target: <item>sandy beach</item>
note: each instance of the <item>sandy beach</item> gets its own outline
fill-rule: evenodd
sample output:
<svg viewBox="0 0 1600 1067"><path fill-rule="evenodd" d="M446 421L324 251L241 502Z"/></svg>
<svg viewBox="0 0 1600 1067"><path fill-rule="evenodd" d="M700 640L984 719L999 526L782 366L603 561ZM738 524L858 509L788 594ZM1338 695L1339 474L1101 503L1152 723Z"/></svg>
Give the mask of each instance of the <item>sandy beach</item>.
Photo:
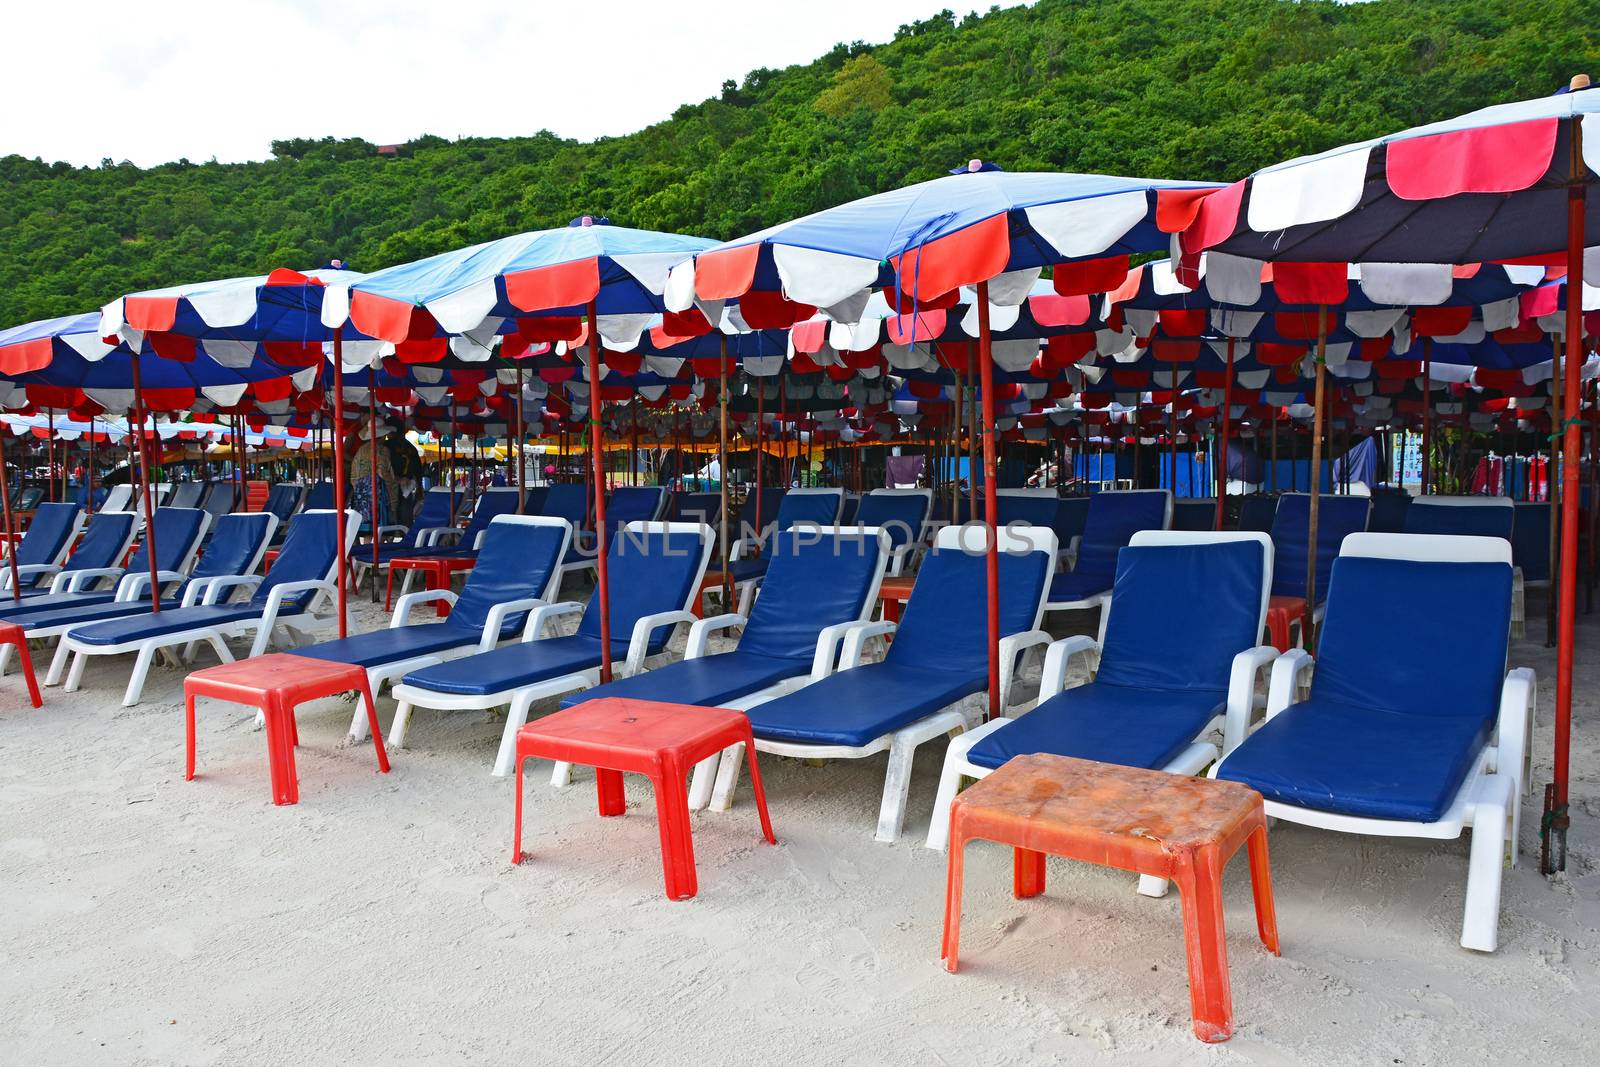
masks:
<svg viewBox="0 0 1600 1067"><path fill-rule="evenodd" d="M1521 864L1506 873L1499 952L1480 956L1457 946L1468 843L1351 838L1279 823L1270 841L1283 955L1274 959L1256 941L1243 857L1228 868L1227 901L1236 1037L1211 1048L1192 1037L1178 900L1138 897L1130 875L1051 859L1045 896L1013 900L1009 852L980 844L969 853L961 974L947 975L938 961L946 858L923 845L944 744L927 745L917 763L905 836L893 846L872 841L886 757L820 766L770 757L762 761L779 845L761 843L746 780L733 811L693 816L700 895L678 904L664 898L653 800L645 780L629 777L627 818L600 819L588 770L562 791L548 785L548 765L529 765L525 863L509 864L513 781L489 776L502 720L488 714L418 711L390 776L377 775L371 745L345 745L351 705L334 698L301 709L298 807L270 804L262 736L246 709L206 702L200 709L198 779L183 781L182 673L157 667L140 707L119 707L128 659L92 664L77 695L48 689L43 710L27 709L16 674L0 681L0 1061L14 1065L836 1063L858 1064L1223 1063L1295 1064L1594 1063L1600 963L1598 616L1580 614L1569 869L1551 880L1538 874L1538 798L1550 774L1555 652L1544 647L1544 598L1530 593L1528 639L1514 643L1510 662L1540 673L1534 794L1524 798ZM383 625L381 611L358 597L354 630ZM386 729L395 705L384 696L378 710Z"/></svg>

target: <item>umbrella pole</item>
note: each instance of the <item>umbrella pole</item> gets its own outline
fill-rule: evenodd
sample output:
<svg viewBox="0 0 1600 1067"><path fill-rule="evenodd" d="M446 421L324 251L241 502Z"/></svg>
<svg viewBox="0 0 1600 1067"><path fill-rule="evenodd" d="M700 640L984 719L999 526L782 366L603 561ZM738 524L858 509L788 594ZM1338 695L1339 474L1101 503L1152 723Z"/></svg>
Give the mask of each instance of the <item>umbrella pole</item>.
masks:
<svg viewBox="0 0 1600 1067"><path fill-rule="evenodd" d="M85 473L86 493L85 500L86 512L91 518L95 511L94 491L94 484L96 457L95 426L96 417L91 413L88 452L88 460Z"/></svg>
<svg viewBox="0 0 1600 1067"><path fill-rule="evenodd" d="M1563 364L1560 340L1552 338L1552 375L1550 387L1550 414L1552 429L1550 436L1546 475L1547 498L1550 518L1549 529L1548 562L1549 573L1552 578L1558 573L1561 554L1560 534L1561 528L1555 517L1560 513L1560 489L1553 476L1560 464L1560 413L1562 409L1562 382ZM1559 596L1552 595L1547 598L1546 625L1546 647L1555 647L1557 641Z"/></svg>
<svg viewBox="0 0 1600 1067"><path fill-rule="evenodd" d="M47 498L52 503L56 502L56 487L54 477L55 453L54 413L53 409L47 409L47 461L45 475Z"/></svg>
<svg viewBox="0 0 1600 1067"><path fill-rule="evenodd" d="M151 613L160 613L160 586L158 582L158 554L149 479L147 448L144 436L145 414L143 400L141 374L138 356L134 355L130 360L136 423L135 439L137 443L143 512L145 521L145 545L150 581Z"/></svg>
<svg viewBox="0 0 1600 1067"><path fill-rule="evenodd" d="M20 601L20 581L16 554L18 546L16 538L9 488L9 481L5 453L5 428L0 426L0 511L3 515L7 562L10 569L12 601L16 602Z"/></svg>
<svg viewBox="0 0 1600 1067"><path fill-rule="evenodd" d="M337 603L339 640L347 637L347 584L348 562L345 547L347 488L343 426L344 394L343 390L342 327L335 329L333 337L333 407L331 432L333 448L333 478L336 517Z"/></svg>
<svg viewBox="0 0 1600 1067"><path fill-rule="evenodd" d="M1560 506L1562 518L1559 585L1553 594L1558 598L1558 653L1553 788L1547 791L1546 833L1542 867L1545 873L1565 869L1568 816L1568 781L1571 737L1579 512L1580 412L1583 329L1582 294L1583 290L1586 193L1581 124L1570 122L1570 184L1568 188L1568 235L1562 418L1554 431L1562 435Z"/></svg>
<svg viewBox="0 0 1600 1067"><path fill-rule="evenodd" d="M450 516L448 525L454 526L456 522L457 512L456 467L455 463L457 442L454 412L454 397L452 396L447 409L449 418L449 449L446 466L450 505Z"/></svg>
<svg viewBox="0 0 1600 1067"><path fill-rule="evenodd" d="M1327 317L1325 305L1318 305L1318 328L1311 450L1310 493L1306 582L1306 612L1303 623L1306 637L1305 644L1308 649L1315 649L1314 614L1315 610L1319 512L1321 481L1322 430L1324 419Z"/></svg>
<svg viewBox="0 0 1600 1067"><path fill-rule="evenodd" d="M987 281L978 282L979 346L981 383L986 541L986 567L989 683L988 694L989 720L1001 714L999 695L1000 681L999 642L1000 638L996 462L994 435L995 414L990 310Z"/></svg>
<svg viewBox="0 0 1600 1067"><path fill-rule="evenodd" d="M718 400L719 413L718 480L720 496L719 524L723 556L722 579L722 602L724 611L729 610L732 604L731 561L728 557L730 549L728 522L727 433L727 390L728 386L726 361L727 347L726 335L721 335L720 342Z"/></svg>
<svg viewBox="0 0 1600 1067"><path fill-rule="evenodd" d="M245 463L245 432L242 414L234 414L233 423L236 477L236 496L234 510L241 513L246 510L247 482Z"/></svg>
<svg viewBox="0 0 1600 1067"><path fill-rule="evenodd" d="M518 492L518 514L525 514L526 508L524 446L525 428L523 398L523 368L519 365L516 370L515 422L516 428L515 451L516 473L516 484Z"/></svg>
<svg viewBox="0 0 1600 1067"><path fill-rule="evenodd" d="M596 302L590 300L587 311L587 361L590 397L588 416L593 457L593 504L597 557L597 584L595 596L599 600L601 655L600 682L610 682L612 674L611 626L607 559L602 424L603 399L598 371L600 340Z"/></svg>
<svg viewBox="0 0 1600 1067"><path fill-rule="evenodd" d="M368 431L369 463L369 486L371 514L370 519L371 566L371 599L374 604L378 602L380 543L377 500L379 489L377 466L379 442L376 431L376 391L375 370L369 367L368 383L369 415Z"/></svg>
<svg viewBox="0 0 1600 1067"><path fill-rule="evenodd" d="M1227 342L1224 393L1221 427L1221 435L1217 451L1217 504L1215 518L1215 529L1220 531L1224 528L1228 477L1228 460L1235 348L1235 339L1230 336Z"/></svg>
<svg viewBox="0 0 1600 1067"><path fill-rule="evenodd" d="M1424 353L1423 366L1422 399L1421 468L1421 495L1430 495L1432 483L1431 438L1432 421L1431 416L1431 337L1424 337L1423 342Z"/></svg>
<svg viewBox="0 0 1600 1067"><path fill-rule="evenodd" d="M754 466L755 471L756 525L758 536L764 531L762 509L764 426L764 382L757 381L757 408L755 453Z"/></svg>

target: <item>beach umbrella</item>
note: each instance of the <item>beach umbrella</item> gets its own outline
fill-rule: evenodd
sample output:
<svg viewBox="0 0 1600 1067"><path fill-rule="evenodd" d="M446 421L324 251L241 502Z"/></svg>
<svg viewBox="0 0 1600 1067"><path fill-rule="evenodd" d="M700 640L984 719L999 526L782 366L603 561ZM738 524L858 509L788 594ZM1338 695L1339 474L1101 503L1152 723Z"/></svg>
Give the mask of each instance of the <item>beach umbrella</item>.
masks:
<svg viewBox="0 0 1600 1067"><path fill-rule="evenodd" d="M1600 181L1600 96L1582 74L1555 96L1504 104L1289 161L1259 171L1209 199L1180 237L1183 269L1190 270L1203 250L1233 258L1291 264L1290 273L1315 290L1332 282L1335 263L1384 263L1419 280L1437 276L1455 264L1521 260L1565 265L1568 284L1579 285L1585 275L1585 233L1600 222L1600 203L1590 203L1589 188ZM1579 400L1584 331L1579 300L1569 301L1563 321L1562 502L1554 781L1547 792L1545 871L1564 866L1568 803L1578 529Z"/></svg>
<svg viewBox="0 0 1600 1067"><path fill-rule="evenodd" d="M993 327L996 307L1013 307L1026 299L1045 266L1053 267L1052 285L1062 295L1083 295L1115 288L1127 274L1130 255L1165 248L1214 185L1064 173L1010 173L975 159L948 176L850 202L725 243L673 269L666 290L668 312L683 314L694 308L714 322L725 302L736 301L743 322L754 328L790 326L820 310L837 323L858 321L873 290L887 291L896 311L912 315L907 336L912 345L918 340L916 312L955 305L962 285L975 286L979 386L983 411L991 716L999 713L999 631Z"/></svg>
<svg viewBox="0 0 1600 1067"><path fill-rule="evenodd" d="M597 594L601 601L602 680L611 677L611 646L606 548L604 467L601 422L604 398L598 387L601 343L633 345L663 310L662 294L670 267L714 243L693 237L612 226L606 220L584 215L566 227L521 234L388 268L331 289L321 317L324 325L337 331L349 325L406 360L422 362L444 358L448 352L486 354L503 334L537 342L562 342L587 349L587 378L592 388L588 415L592 451L594 512L597 540Z"/></svg>

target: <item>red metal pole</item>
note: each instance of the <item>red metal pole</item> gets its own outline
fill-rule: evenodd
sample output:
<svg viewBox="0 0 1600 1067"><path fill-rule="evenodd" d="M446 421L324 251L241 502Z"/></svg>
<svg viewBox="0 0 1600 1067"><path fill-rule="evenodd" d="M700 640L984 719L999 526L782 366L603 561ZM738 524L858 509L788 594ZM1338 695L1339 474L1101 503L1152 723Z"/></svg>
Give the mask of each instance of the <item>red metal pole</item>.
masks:
<svg viewBox="0 0 1600 1067"><path fill-rule="evenodd" d="M722 598L723 610L727 611L732 604L731 559L727 558L731 549L729 534L727 430L727 339L724 333L720 339L718 404L719 408L719 473L718 478L720 498L719 517L721 551L724 555L722 569Z"/></svg>
<svg viewBox="0 0 1600 1067"><path fill-rule="evenodd" d="M595 522L597 560L597 586L595 595L600 609L601 670L600 679L603 684L612 679L611 634L609 612L609 594L605 516L605 488L601 416L603 404L598 367L601 338L598 329L597 303L590 300L587 310L587 362L590 393L589 416L593 471L593 503Z"/></svg>
<svg viewBox="0 0 1600 1067"><path fill-rule="evenodd" d="M1431 337L1424 337L1423 342L1424 355L1423 366L1421 454L1421 483L1420 490L1422 495L1429 495L1432 479L1431 448Z"/></svg>
<svg viewBox="0 0 1600 1067"><path fill-rule="evenodd" d="M57 501L54 476L55 456L54 413L53 409L47 409L47 461L45 473L45 478L48 501L53 503Z"/></svg>
<svg viewBox="0 0 1600 1067"><path fill-rule="evenodd" d="M343 426L342 420L343 410L342 328L335 328L333 339L333 423L332 427L333 449L333 476L336 518L338 631L340 640L347 636L347 573L348 563L344 547L347 498L347 486Z"/></svg>
<svg viewBox="0 0 1600 1067"><path fill-rule="evenodd" d="M5 450L5 429L0 425L0 504L3 508L4 532L6 542L7 560L11 575L12 598L14 602L20 601L20 582L16 552L18 546L15 531L9 489L9 477L6 465Z"/></svg>
<svg viewBox="0 0 1600 1067"><path fill-rule="evenodd" d="M378 499L379 485L377 472L379 451L376 417L376 389L375 370L369 366L368 398L369 402L369 490L370 494L371 592L372 603L376 603L378 599L380 548Z"/></svg>
<svg viewBox="0 0 1600 1067"><path fill-rule="evenodd" d="M85 477L86 487L86 512L91 518L94 513L94 480L96 456L95 427L96 417L91 413L88 452L88 460Z"/></svg>
<svg viewBox="0 0 1600 1067"><path fill-rule="evenodd" d="M1224 528L1227 488L1228 457L1235 348L1235 339L1230 336L1227 341L1224 395L1216 474L1218 491L1215 519L1215 529L1220 531Z"/></svg>
<svg viewBox="0 0 1600 1067"><path fill-rule="evenodd" d="M138 464L145 522L145 548L147 555L152 613L160 613L160 587L157 580L158 572L157 547L149 480L147 449L144 434L145 416L139 359L136 353L130 359L136 426L135 436L139 460Z"/></svg>
<svg viewBox="0 0 1600 1067"><path fill-rule="evenodd" d="M1303 624L1307 635L1307 647L1315 649L1313 620L1316 606L1316 572L1321 481L1322 427L1324 417L1325 397L1327 317L1325 305L1319 305L1311 453L1310 490L1306 582L1306 613Z"/></svg>
<svg viewBox="0 0 1600 1067"><path fill-rule="evenodd" d="M997 516L997 469L994 439L995 420L992 345L987 281L977 284L982 417L986 545L987 620L988 628L989 719L1001 714L999 698L1000 678L999 647L1000 635Z"/></svg>
<svg viewBox="0 0 1600 1067"><path fill-rule="evenodd" d="M1562 533L1558 595L1558 652L1554 757L1554 795L1548 821L1555 869L1565 868L1566 834L1569 826L1568 801L1575 637L1576 582L1579 529L1581 423L1579 417L1582 385L1583 341L1582 295L1583 291L1586 192L1580 123L1569 122L1571 183L1568 188L1568 231L1565 327L1566 352L1563 389L1561 495Z"/></svg>
<svg viewBox="0 0 1600 1067"><path fill-rule="evenodd" d="M516 370L515 422L516 426L515 451L516 475L516 484L518 492L518 514L524 514L526 505L525 467L523 447L525 428L523 401L523 368L519 365Z"/></svg>
<svg viewBox="0 0 1600 1067"><path fill-rule="evenodd" d="M764 382L757 381L757 413L755 443L755 462L756 528L758 537L762 536L763 528L762 503L764 432Z"/></svg>

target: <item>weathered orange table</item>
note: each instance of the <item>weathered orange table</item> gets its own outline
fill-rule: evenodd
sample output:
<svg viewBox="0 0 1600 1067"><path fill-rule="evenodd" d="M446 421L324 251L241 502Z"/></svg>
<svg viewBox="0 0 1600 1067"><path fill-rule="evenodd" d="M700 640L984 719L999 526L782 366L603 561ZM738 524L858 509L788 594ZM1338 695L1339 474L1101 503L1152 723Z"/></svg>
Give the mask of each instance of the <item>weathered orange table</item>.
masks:
<svg viewBox="0 0 1600 1067"><path fill-rule="evenodd" d="M1111 765L1048 754L1017 756L958 796L952 806L942 958L949 972L957 969L965 844L976 838L1014 847L1014 894L1021 899L1044 892L1046 853L1171 880L1181 895L1194 1031L1203 1042L1224 1041L1232 1035L1232 1009L1221 894L1222 871L1231 855L1247 844L1259 937L1275 955L1279 948L1268 861L1266 823L1261 795L1242 784Z"/></svg>
<svg viewBox="0 0 1600 1067"><path fill-rule="evenodd" d="M881 581L878 595L882 608L882 616L885 621L894 622L899 621L904 603L909 600L914 585L915 575L899 575L897 576L885 576Z"/></svg>
<svg viewBox="0 0 1600 1067"><path fill-rule="evenodd" d="M36 709L42 707L42 700L23 626L12 623L0 623L0 645L10 645L15 648L21 667L32 705ZM0 608L11 601L6 598L0 598Z"/></svg>
<svg viewBox="0 0 1600 1067"><path fill-rule="evenodd" d="M750 723L743 711L617 698L600 698L585 702L544 717L521 728L516 739L516 797L512 862L521 862L524 760L537 757L595 767L600 816L621 816L625 811L622 772L648 775L655 790L666 891L670 900L683 900L697 895L697 880L688 810L686 776L697 763L735 744L744 743L763 836L768 843L776 843L769 820Z"/></svg>
<svg viewBox="0 0 1600 1067"><path fill-rule="evenodd" d="M195 707L197 697L203 696L259 708L264 715L273 803L281 805L298 803L298 789L294 749L299 744L294 709L307 701L356 689L364 700L380 772L390 772L365 668L280 652L228 663L192 673L185 679L186 725L186 781L195 777Z"/></svg>
<svg viewBox="0 0 1600 1067"><path fill-rule="evenodd" d="M417 557L397 557L388 561L388 571L385 600L385 610L391 610L394 576L397 570L417 570L425 575L425 588L429 590L448 589L454 574L472 570L476 563L476 556L462 557L458 556L446 557L421 556ZM435 605L437 616L442 617L449 615L450 606L440 600Z"/></svg>
<svg viewBox="0 0 1600 1067"><path fill-rule="evenodd" d="M1281 653L1290 650L1291 637L1291 625L1298 620L1303 632L1306 624L1306 599L1301 597L1281 596L1271 596L1269 600L1266 621L1270 641Z"/></svg>

